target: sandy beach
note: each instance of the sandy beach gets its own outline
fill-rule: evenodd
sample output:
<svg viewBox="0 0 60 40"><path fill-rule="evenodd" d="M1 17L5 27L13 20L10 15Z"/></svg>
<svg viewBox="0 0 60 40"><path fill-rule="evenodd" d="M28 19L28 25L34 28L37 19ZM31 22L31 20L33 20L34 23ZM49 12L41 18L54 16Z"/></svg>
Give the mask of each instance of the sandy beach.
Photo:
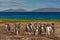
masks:
<svg viewBox="0 0 60 40"><path fill-rule="evenodd" d="M28 22L1 22L0 25L0 40L60 40L60 22L39 22L37 23L42 23L42 24L46 23L44 24L50 23L48 24L54 23L55 25L55 35L51 36L53 35L39 35L35 36L31 33L26 32L25 29L27 23L30 23ZM14 24L20 24L20 34L18 35L14 35L13 32ZM9 24L11 28L12 29L8 32L6 32L5 28L5 24ZM32 22L31 22L33 24L37 22Z"/></svg>

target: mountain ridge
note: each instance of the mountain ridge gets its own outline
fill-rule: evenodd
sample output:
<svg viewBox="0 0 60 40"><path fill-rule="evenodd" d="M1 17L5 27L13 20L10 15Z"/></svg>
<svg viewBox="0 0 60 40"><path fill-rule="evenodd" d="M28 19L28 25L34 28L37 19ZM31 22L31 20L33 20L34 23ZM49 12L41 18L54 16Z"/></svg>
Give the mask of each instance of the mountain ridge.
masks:
<svg viewBox="0 0 60 40"><path fill-rule="evenodd" d="M9 9L1 11L3 12L60 12L60 8L39 8L41 9L37 9L30 11L28 11L24 9Z"/></svg>
<svg viewBox="0 0 60 40"><path fill-rule="evenodd" d="M3 12L26 12L26 10L24 9L9 9L2 11Z"/></svg>
<svg viewBox="0 0 60 40"><path fill-rule="evenodd" d="M60 12L60 8L42 8L40 9L33 10L30 12Z"/></svg>

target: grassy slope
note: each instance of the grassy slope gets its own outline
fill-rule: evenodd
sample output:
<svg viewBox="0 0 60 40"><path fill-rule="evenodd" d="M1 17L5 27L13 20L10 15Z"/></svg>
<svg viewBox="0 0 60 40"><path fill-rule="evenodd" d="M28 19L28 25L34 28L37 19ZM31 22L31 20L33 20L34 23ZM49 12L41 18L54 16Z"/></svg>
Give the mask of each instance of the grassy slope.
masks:
<svg viewBox="0 0 60 40"><path fill-rule="evenodd" d="M45 22L51 22L49 21L54 22L60 22L60 19L47 19L49 20L38 18L40 19L25 19L13 18L0 18L0 22L31 22L29 21L34 22L42 21Z"/></svg>

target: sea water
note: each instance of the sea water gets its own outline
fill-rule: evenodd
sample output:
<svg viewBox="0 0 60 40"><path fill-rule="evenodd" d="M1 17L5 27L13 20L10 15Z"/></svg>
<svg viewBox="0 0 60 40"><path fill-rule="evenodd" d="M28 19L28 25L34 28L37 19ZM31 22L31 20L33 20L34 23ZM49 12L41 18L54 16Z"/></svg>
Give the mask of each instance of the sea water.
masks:
<svg viewBox="0 0 60 40"><path fill-rule="evenodd" d="M0 18L21 18L25 19L23 18L32 19L42 18L45 19L60 19L60 12L0 12Z"/></svg>

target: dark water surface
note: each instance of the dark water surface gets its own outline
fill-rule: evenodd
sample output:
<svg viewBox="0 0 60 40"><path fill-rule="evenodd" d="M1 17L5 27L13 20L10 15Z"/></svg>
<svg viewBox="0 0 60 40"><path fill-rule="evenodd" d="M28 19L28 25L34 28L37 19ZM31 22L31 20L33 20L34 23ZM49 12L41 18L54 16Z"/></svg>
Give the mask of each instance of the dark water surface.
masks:
<svg viewBox="0 0 60 40"><path fill-rule="evenodd" d="M60 12L0 12L0 18L25 18L29 19L33 18L34 19L38 18L49 19L60 19Z"/></svg>

